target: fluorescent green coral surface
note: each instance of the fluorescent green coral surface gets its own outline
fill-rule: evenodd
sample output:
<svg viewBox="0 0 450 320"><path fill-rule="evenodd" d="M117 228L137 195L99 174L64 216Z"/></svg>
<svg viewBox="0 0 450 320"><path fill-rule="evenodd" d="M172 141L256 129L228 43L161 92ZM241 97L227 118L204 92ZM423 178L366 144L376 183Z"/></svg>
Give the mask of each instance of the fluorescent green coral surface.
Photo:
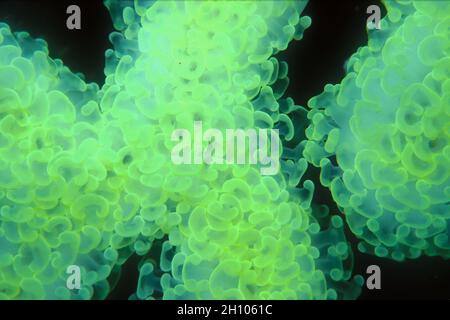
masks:
<svg viewBox="0 0 450 320"><path fill-rule="evenodd" d="M309 104L312 109L307 116L312 122L306 133L309 140L303 153L308 161L321 168L321 182L331 190L334 199L346 216L346 220L354 234L363 240L358 247L361 251L395 259L415 258L423 254L448 258L450 254L450 144L450 1L386 1L388 13L381 23L381 30L370 31L368 46L360 48L346 63L347 75L339 85L326 85L323 93L311 99Z"/></svg>
<svg viewBox="0 0 450 320"><path fill-rule="evenodd" d="M8 26L0 24L0 241L0 296L4 298L27 299L49 298L92 297L92 284L103 287L114 263L102 254L110 245L114 222L113 211L120 206L113 199L121 197L108 183L107 168L99 149L102 119L97 101L98 86L94 84L87 85L79 76L73 73L59 60L50 60L45 41L31 39L27 33L12 34ZM87 285L77 293L70 293L66 288L66 267L73 264L79 265L86 276L84 280Z"/></svg>
<svg viewBox="0 0 450 320"><path fill-rule="evenodd" d="M191 130L194 120L201 120L205 128L277 128L283 143L293 139L294 131L289 112L307 112L282 96L288 84L286 65L271 56L279 50L285 50L291 40L300 38L310 23L309 17L299 18L306 1L222 2L177 1L135 2L132 7L124 7L121 1L106 1L118 31L110 36L115 49L106 52L106 82L102 89L84 82L81 75L74 74L58 60L50 60L45 41L32 39L25 33L12 34L7 25L0 25L0 254L0 297L7 299L82 299L105 298L110 290L107 279L115 278L121 265L133 254L146 255L156 240L164 239L158 264L150 259L142 262L136 293L132 298L151 299L156 295L168 299L213 299L226 298L249 299L320 299L353 298L358 296L362 278L351 276L352 254L344 236L342 218L329 215L327 207L311 204L314 185L309 179L297 187L307 167L306 160L298 156L302 144L293 149L283 148L278 175L262 176L257 165L176 165L171 162L172 132L180 127ZM68 290L66 268L76 264L82 268L82 289Z"/></svg>
<svg viewBox="0 0 450 320"><path fill-rule="evenodd" d="M337 282L348 280L351 275L345 263L352 260L342 232L342 223L338 216L322 234L310 207L313 188L312 181L306 181L303 188L295 189L306 167L305 159L284 159L281 172L275 176L261 176L257 167L233 165L176 165L171 162L172 132L180 127L191 130L195 120L202 121L204 128L279 128L283 139L288 140L293 136L293 126L286 114L298 108L290 99L278 101L287 86L286 65L270 57L278 50L284 50L293 38L300 38L303 31L310 23L309 18L298 18L306 2L299 1L233 2L160 1L147 8L136 5L135 10L125 8L122 16L112 16L122 32L111 35L116 50L107 52L108 62L106 84L102 91L101 108L112 132L118 131L123 138L114 140L114 152L130 157L125 167L124 192L137 195L139 211L133 219L125 217L115 230L122 236L140 236L135 248L149 248L143 244L168 233L168 239L163 245L159 267L148 262L142 265L136 299L150 298L155 291L163 292L163 298L206 299L257 299L266 298L291 299L332 298L343 297ZM153 279L156 268L163 274L159 283ZM113 8L116 2L107 4Z"/></svg>

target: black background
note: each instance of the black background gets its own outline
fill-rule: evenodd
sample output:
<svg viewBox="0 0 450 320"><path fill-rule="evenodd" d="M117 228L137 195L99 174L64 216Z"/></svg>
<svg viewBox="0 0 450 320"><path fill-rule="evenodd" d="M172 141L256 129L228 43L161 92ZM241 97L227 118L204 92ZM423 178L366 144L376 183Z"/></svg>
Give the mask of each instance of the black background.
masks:
<svg viewBox="0 0 450 320"><path fill-rule="evenodd" d="M19 0L0 0L0 22L7 22L14 31L28 31L34 38L39 37L48 41L51 58L60 58L75 72L83 72L88 82L96 82L101 86L104 81L104 51L111 47L107 37L113 29L111 19L101 0L38 0L29 1ZM313 19L312 26L306 30L304 37L301 41L291 43L288 50L277 55L281 59L288 63L290 84L286 95L293 97L297 104L306 106L308 99L320 93L326 83L339 83L345 74L343 67L345 60L360 47L367 43L365 24L367 19L366 8L373 3L381 6L383 16L386 11L379 0L368 1L364 0L311 0L303 13ZM424 257L399 263L393 261L359 253L356 248L358 240L346 229L347 237L352 245L355 256L354 273L366 276L366 267L375 264L381 267L381 290L372 290L364 289L359 299L450 299L450 270L448 262L438 257ZM122 278L110 295L109 299L127 299L136 289L138 273L137 264L140 258L135 256L130 258L122 270ZM327 188L322 188L317 180L319 173L317 169L310 167L307 177L315 181L316 191L314 201L327 204L333 213L338 211ZM82 30L67 30L66 25L66 8L73 3L79 5L82 13Z"/></svg>

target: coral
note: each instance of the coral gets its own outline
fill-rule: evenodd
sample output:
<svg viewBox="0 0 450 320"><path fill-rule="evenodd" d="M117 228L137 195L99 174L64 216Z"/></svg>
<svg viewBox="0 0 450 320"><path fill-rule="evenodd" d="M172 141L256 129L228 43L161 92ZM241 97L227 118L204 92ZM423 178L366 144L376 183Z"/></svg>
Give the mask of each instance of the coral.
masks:
<svg viewBox="0 0 450 320"><path fill-rule="evenodd" d="M361 251L398 260L418 257L423 254L448 258L450 254L450 179L449 175L450 81L450 35L449 31L450 1L386 1L388 14L381 22L381 30L370 30L368 45L359 49L346 63L347 74L340 84L325 86L324 92L308 101L312 109L308 114L311 124L306 133L309 140L303 153L308 161L321 168L321 183L330 188L333 198L345 214L346 220L354 234L363 240L358 246Z"/></svg>
<svg viewBox="0 0 450 320"><path fill-rule="evenodd" d="M284 145L279 173L273 176L262 176L257 165L212 164L194 165L176 165L171 162L172 132L179 128L191 129L195 120L201 120L205 128L277 128L283 144L293 139L294 129L288 114L295 112L304 115L306 111L282 96L288 84L286 64L272 57L278 50L285 50L292 39L299 39L310 23L309 17L299 18L306 1L225 2L137 1L130 8L117 1L105 1L118 31L110 35L115 50L106 51L105 86L100 90L96 84L86 84L81 75L72 73L61 61L49 59L46 42L33 40L25 33L12 34L6 25L0 25L0 169L0 248L0 297L14 299L80 299L105 298L110 289L107 279L116 278L121 266L131 254L147 255L156 241L163 241L158 264L147 258L142 263L135 299L151 299L159 295L166 299L222 298L331 299L357 297L362 282L360 277L351 278L352 254L344 236L342 218L329 215L327 207L311 204L314 185L308 180L298 187L308 164L299 156L304 144L291 149ZM66 288L66 268L78 264L82 269L82 289L73 291Z"/></svg>
<svg viewBox="0 0 450 320"><path fill-rule="evenodd" d="M53 60L48 57L47 44L42 40L34 40L26 33L12 34L8 26L1 23L0 28L0 253L0 298L29 299L41 299L89 298L93 296L93 284L98 289L96 297L104 297L108 291L106 279L116 261L103 253L110 245L114 221L113 210L118 209L117 200L120 196L113 187L108 185L108 172L100 140L103 121L97 101L99 87L95 84L86 84L80 75L74 74L59 60ZM78 292L70 292L66 287L66 267L75 264L81 266L85 287Z"/></svg>
<svg viewBox="0 0 450 320"><path fill-rule="evenodd" d="M171 133L180 128L192 131L194 121L202 121L203 127L223 130L227 128L279 128L281 140L288 141L293 138L293 124L286 114L304 111L290 100L281 98L287 86L287 65L272 57L278 50L284 50L293 38L299 39L311 20L298 17L306 2L275 1L261 2L201 2L159 1L146 8L138 5L124 8L121 15L118 2L108 2L116 25L121 32L111 34L114 50L107 51L106 84L102 91L101 108L111 127L123 134L124 139L116 143L116 151L130 156L125 192L138 195L140 212L135 216L144 222L133 230L148 239L164 239L159 261L143 260L137 291L133 298L149 299L156 295L168 299L301 299L350 298L358 294L359 278L351 283L351 252L342 231L342 222L339 217L325 218L321 226L310 205L314 187L311 181L305 181L302 188L296 188L306 168L306 162L296 151L285 148L280 171L276 176L261 176L257 165L210 164L206 165L175 165L169 157L174 144ZM328 215L327 208L317 206L316 215Z"/></svg>

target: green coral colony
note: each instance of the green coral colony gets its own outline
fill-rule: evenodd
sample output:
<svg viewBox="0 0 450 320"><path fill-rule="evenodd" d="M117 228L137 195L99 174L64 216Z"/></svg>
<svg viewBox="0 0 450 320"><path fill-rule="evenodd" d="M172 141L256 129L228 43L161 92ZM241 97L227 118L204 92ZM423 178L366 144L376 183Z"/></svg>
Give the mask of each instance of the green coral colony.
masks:
<svg viewBox="0 0 450 320"><path fill-rule="evenodd" d="M434 256L450 257L450 106L450 1L436 1L398 2L386 1L388 13L379 30L371 31L368 46L360 48L346 63L347 74L339 85L327 85L323 93L311 99L309 104L312 109L308 114L311 124L306 132L309 139L304 152L306 159L321 168L321 183L330 188L334 199L346 216L346 220L354 234L364 240L358 245L361 251L395 259L416 258L423 254Z"/></svg>
<svg viewBox="0 0 450 320"><path fill-rule="evenodd" d="M83 75L74 73L60 61L49 58L46 42L24 32L13 33L6 24L0 24L0 299L105 299L120 276L121 266L133 255L143 256L134 299L353 299L359 295L363 277L352 275L352 251L343 233L344 220L325 206L313 203L314 182L302 178L309 162L321 168L320 182L329 188L352 231L362 240L359 250L399 260L426 255L450 256L449 192L450 2L386 2L388 13L379 30L369 32L369 43L347 61L347 75L339 86L326 85L324 93L310 100L310 112L283 96L288 84L287 65L272 55L287 48L290 41L299 40L311 21L309 17L300 17L307 1L133 1L105 0L117 30L109 36L115 49L106 51L105 86L85 83ZM171 161L172 133L177 127L192 130L193 122L200 120L205 128L279 129L282 150L278 175L262 176L257 165L210 164L198 165L176 165ZM81 267L81 289L68 290L66 269L73 264ZM292 122L292 113L300 114L309 124ZM307 140L293 143L306 127Z"/></svg>

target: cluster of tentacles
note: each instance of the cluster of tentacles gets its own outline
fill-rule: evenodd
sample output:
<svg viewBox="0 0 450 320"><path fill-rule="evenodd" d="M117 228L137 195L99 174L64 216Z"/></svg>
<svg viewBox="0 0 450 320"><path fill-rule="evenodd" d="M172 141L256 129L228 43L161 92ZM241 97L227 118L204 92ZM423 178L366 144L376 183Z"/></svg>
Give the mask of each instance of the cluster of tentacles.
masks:
<svg viewBox="0 0 450 320"><path fill-rule="evenodd" d="M344 219L361 242L359 250L399 260L426 255L450 256L450 145L450 2L439 1L387 3L388 13L378 30L370 31L368 46L359 49L346 63L347 75L339 85L327 85L324 92L310 100L310 110L283 96L288 85L287 64L273 57L293 40L300 40L312 19L300 16L308 1L133 1L105 0L117 30L109 36L114 48L106 52L105 85L87 84L82 75L71 72L61 60L49 58L46 42L23 32L13 33L6 24L0 24L0 299L105 299L126 260L133 255L143 256L134 299L351 299L359 295L363 277L352 275L352 250L343 233ZM260 164L176 164L171 160L172 134L177 129L193 130L194 121L201 121L205 129L277 129L282 147L279 172L274 175L261 175ZM321 168L320 182L331 189L332 196L344 215L331 214L326 206L313 203L314 183L303 178L309 162ZM68 266L81 267L81 289L72 290L66 286ZM306 132L307 141L299 141L298 133ZM292 114L304 121L294 124Z"/></svg>

